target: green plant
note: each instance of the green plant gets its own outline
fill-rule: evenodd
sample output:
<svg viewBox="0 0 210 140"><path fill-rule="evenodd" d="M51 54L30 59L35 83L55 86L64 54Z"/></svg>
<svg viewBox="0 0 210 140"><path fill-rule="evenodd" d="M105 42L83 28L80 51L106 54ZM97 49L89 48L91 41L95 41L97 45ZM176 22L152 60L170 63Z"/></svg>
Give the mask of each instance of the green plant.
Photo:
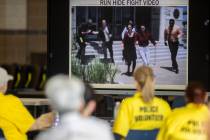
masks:
<svg viewBox="0 0 210 140"><path fill-rule="evenodd" d="M81 65L80 60L75 58L74 54L73 56L72 54L71 63L71 70L72 74L78 77L79 77L85 81L92 83L100 84L109 82L110 83L114 83L114 79L116 75L119 71L115 65L113 64L107 63L103 63L99 60L101 59L94 59L90 64L86 65Z"/></svg>
<svg viewBox="0 0 210 140"><path fill-rule="evenodd" d="M115 65L111 63L107 64L106 67L107 73L111 84L112 83L113 84L114 83L114 79L117 73L120 72L116 66L117 65Z"/></svg>
<svg viewBox="0 0 210 140"><path fill-rule="evenodd" d="M84 79L84 75L85 67L80 64L80 60L78 59L73 55L72 54L71 61L71 73L76 76L82 79Z"/></svg>
<svg viewBox="0 0 210 140"><path fill-rule="evenodd" d="M99 59L95 59L91 62L92 63L88 65L86 71L86 76L89 82L94 83L106 83L107 81L107 75L105 67L106 66L102 63L101 63Z"/></svg>
<svg viewBox="0 0 210 140"><path fill-rule="evenodd" d="M72 38L71 43L72 41L71 46L71 50L76 50L78 48L77 44L77 40L76 42L77 38L76 40L77 36L76 33L74 33L72 34Z"/></svg>

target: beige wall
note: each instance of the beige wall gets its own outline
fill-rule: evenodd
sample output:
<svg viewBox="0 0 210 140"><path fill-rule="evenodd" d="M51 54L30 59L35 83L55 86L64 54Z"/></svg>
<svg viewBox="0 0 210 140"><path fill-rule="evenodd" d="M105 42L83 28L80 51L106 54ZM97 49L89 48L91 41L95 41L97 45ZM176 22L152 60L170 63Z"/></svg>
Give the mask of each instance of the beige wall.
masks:
<svg viewBox="0 0 210 140"><path fill-rule="evenodd" d="M47 0L28 0L28 29L32 31L37 31L41 32L43 31L47 31ZM38 33L40 34L32 34L28 36L29 50L34 53L46 53L47 51L47 36L46 32L45 34Z"/></svg>
<svg viewBox="0 0 210 140"><path fill-rule="evenodd" d="M26 21L27 23L27 17L26 19L27 14L26 11L27 5L27 1L25 0L6 0L6 29L23 29L23 30L27 28Z"/></svg>
<svg viewBox="0 0 210 140"><path fill-rule="evenodd" d="M40 30L47 29L47 0L30 0L26 1L28 2L28 9L27 7L28 15L28 29L36 30L34 29Z"/></svg>
<svg viewBox="0 0 210 140"><path fill-rule="evenodd" d="M6 0L0 0L0 29L4 28L3 29L5 28L6 19L5 15L6 17Z"/></svg>
<svg viewBox="0 0 210 140"><path fill-rule="evenodd" d="M2 9L0 11L2 12L1 16L0 29L11 29L9 30L18 29L26 29L27 25L26 24L27 20L26 15L27 17L26 9L27 5L27 1L25 0L0 0L0 6Z"/></svg>
<svg viewBox="0 0 210 140"><path fill-rule="evenodd" d="M26 35L22 34L24 35L5 35L5 44L7 48L5 50L5 59L7 63L18 63L22 64L26 63Z"/></svg>
<svg viewBox="0 0 210 140"><path fill-rule="evenodd" d="M23 64L28 64L32 63L31 60L32 54L33 56L33 60L36 59L34 56L40 56L40 54L46 55L47 49L47 0L0 0L0 64L10 64L14 63ZM43 64L43 62L40 63ZM35 55L34 54L39 54Z"/></svg>
<svg viewBox="0 0 210 140"><path fill-rule="evenodd" d="M5 46L5 36L0 34L0 64L4 62L5 60L5 48L7 48L3 46Z"/></svg>

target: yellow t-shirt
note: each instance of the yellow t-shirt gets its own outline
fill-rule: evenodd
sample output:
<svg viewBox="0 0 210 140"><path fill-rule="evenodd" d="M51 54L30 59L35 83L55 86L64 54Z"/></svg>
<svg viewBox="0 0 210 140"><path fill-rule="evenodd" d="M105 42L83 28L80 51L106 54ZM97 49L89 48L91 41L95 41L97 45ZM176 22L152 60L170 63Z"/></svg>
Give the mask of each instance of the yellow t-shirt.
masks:
<svg viewBox="0 0 210 140"><path fill-rule="evenodd" d="M26 134L27 132L34 123L35 121L34 119L24 106L20 100L16 97L12 95L5 95L2 93L0 93L0 130L1 128L3 132L6 139L7 140L27 140L27 136Z"/></svg>
<svg viewBox="0 0 210 140"><path fill-rule="evenodd" d="M183 108L176 109L169 115L165 121L163 126L159 132L158 137L157 135L157 140L207 140L207 137L205 131L205 125L208 119L209 113L207 106L203 105L198 105L191 103L186 106L187 107L181 107Z"/></svg>
<svg viewBox="0 0 210 140"><path fill-rule="evenodd" d="M170 107L167 102L159 98L155 97L154 97L152 101L148 103L144 102L139 91L132 97L130 97L123 100L119 108L118 112L113 128L113 132L120 135L124 137L126 137L130 129L131 130L149 130L158 129L162 126L164 118L165 120L166 116L168 116L171 111Z"/></svg>

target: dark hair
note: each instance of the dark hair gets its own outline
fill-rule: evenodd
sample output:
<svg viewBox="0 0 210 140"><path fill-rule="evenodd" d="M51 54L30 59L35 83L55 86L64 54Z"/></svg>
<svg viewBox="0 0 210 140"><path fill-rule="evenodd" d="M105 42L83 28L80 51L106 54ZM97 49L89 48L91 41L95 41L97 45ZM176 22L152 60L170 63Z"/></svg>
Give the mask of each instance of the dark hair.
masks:
<svg viewBox="0 0 210 140"><path fill-rule="evenodd" d="M145 31L144 32L147 32L147 28L146 25L142 24L139 26L138 33L141 34L143 36L143 30L142 32L141 28L143 25L145 27Z"/></svg>
<svg viewBox="0 0 210 140"><path fill-rule="evenodd" d="M89 101L94 100L95 100L94 93L95 95L95 91L91 85L87 83L85 83L85 90L84 97L85 103L86 105Z"/></svg>
<svg viewBox="0 0 210 140"><path fill-rule="evenodd" d="M174 22L175 24L175 20L174 19L170 19L169 22Z"/></svg>
<svg viewBox="0 0 210 140"><path fill-rule="evenodd" d="M199 82L190 82L192 83L188 84L187 89L186 87L185 93L189 103L194 103L198 104L205 103L206 91L203 85Z"/></svg>

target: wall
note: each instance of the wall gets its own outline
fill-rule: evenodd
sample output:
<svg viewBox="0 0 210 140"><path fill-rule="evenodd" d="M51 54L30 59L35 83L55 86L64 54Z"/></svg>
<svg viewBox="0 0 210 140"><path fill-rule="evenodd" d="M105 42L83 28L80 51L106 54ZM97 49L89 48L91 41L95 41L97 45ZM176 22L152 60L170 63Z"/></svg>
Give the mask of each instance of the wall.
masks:
<svg viewBox="0 0 210 140"><path fill-rule="evenodd" d="M35 60L40 58L38 56L46 56L47 48L47 0L0 0L0 64L11 64L15 63L20 64L25 64L38 63L40 62ZM46 64L46 59L41 61L40 64Z"/></svg>

